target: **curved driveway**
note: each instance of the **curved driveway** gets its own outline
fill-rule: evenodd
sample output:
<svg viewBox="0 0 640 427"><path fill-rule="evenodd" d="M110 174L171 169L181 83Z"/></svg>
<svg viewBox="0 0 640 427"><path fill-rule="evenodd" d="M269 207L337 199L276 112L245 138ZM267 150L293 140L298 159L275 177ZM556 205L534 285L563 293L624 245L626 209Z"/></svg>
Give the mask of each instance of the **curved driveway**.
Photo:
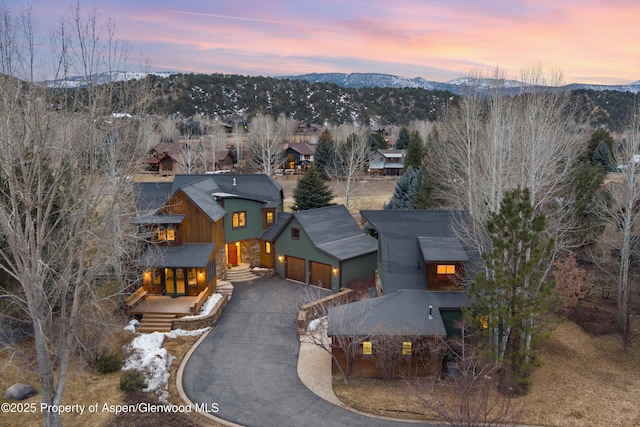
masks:
<svg viewBox="0 0 640 427"><path fill-rule="evenodd" d="M251 284L235 284L233 296L217 325L194 351L184 368L182 388L193 403L218 403L219 411L215 416L229 421L247 426L309 426L392 426L403 427L423 425L414 423L396 422L368 417L354 413L323 400L305 387L298 377L297 370L298 353L300 345L296 330L297 307L302 303L304 295L303 286L276 278L251 282Z"/></svg>

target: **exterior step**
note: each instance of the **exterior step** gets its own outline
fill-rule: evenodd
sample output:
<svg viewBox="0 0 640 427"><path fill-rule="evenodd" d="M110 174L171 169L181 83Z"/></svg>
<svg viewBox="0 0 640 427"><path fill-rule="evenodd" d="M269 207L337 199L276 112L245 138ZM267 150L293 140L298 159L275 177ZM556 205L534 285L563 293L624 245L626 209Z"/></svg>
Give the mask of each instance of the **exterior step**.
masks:
<svg viewBox="0 0 640 427"><path fill-rule="evenodd" d="M176 318L176 314L144 314L140 322L136 328L137 332L143 332L147 333L152 332L167 332L171 331L173 326L173 322Z"/></svg>
<svg viewBox="0 0 640 427"><path fill-rule="evenodd" d="M259 277L253 273L248 265L245 267L236 267L232 269L227 270L226 275L226 280L230 282L248 282L254 280Z"/></svg>

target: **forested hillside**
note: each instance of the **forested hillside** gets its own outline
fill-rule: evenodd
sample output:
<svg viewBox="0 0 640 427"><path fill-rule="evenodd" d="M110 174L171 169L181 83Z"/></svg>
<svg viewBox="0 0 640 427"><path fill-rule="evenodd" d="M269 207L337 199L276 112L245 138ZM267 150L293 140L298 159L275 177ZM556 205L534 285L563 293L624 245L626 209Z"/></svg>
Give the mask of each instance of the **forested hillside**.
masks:
<svg viewBox="0 0 640 427"><path fill-rule="evenodd" d="M306 81L236 75L212 74L175 74L168 77L150 75L153 85L152 110L159 115L179 113L187 117L197 113L201 113L219 117L224 120L247 119L260 112L276 115L283 113L303 122L323 124L338 124L352 122L383 125L387 123L401 125L415 119L435 121L448 105L456 104L459 96L446 91L405 88L380 87L355 89L342 87L328 83L310 83ZM606 126L613 131L622 130L638 95L630 92L602 91L580 89L571 92L579 117L593 126Z"/></svg>

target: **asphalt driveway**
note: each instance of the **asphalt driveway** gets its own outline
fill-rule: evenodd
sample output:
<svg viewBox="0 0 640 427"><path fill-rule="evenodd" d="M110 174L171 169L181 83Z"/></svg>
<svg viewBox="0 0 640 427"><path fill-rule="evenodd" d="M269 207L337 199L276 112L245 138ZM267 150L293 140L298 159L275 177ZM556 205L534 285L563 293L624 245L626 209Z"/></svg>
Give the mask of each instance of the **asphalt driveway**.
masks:
<svg viewBox="0 0 640 427"><path fill-rule="evenodd" d="M304 300L304 286L277 278L257 280L249 284L235 284L233 297L217 325L195 350L184 368L183 387L186 394L195 403L218 403L219 411L216 416L223 419L247 426L372 426L408 426L421 424L388 421L356 414L321 399L305 387L298 377L297 370L299 343L295 321L298 307Z"/></svg>

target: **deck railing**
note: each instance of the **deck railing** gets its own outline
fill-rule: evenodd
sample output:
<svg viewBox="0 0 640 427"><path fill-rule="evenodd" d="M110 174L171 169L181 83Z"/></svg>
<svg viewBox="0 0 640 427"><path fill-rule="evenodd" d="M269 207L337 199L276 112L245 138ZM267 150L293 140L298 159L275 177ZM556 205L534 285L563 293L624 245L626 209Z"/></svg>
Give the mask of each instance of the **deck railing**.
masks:
<svg viewBox="0 0 640 427"><path fill-rule="evenodd" d="M127 298L124 303L126 308L129 309L133 308L135 305L142 301L146 297L147 293L147 291L142 287L140 287L132 294L128 297Z"/></svg>
<svg viewBox="0 0 640 427"><path fill-rule="evenodd" d="M203 291L199 293L197 299L191 304L190 309L191 313L193 314L197 314L200 310L202 306L209 296L209 289L207 286Z"/></svg>

